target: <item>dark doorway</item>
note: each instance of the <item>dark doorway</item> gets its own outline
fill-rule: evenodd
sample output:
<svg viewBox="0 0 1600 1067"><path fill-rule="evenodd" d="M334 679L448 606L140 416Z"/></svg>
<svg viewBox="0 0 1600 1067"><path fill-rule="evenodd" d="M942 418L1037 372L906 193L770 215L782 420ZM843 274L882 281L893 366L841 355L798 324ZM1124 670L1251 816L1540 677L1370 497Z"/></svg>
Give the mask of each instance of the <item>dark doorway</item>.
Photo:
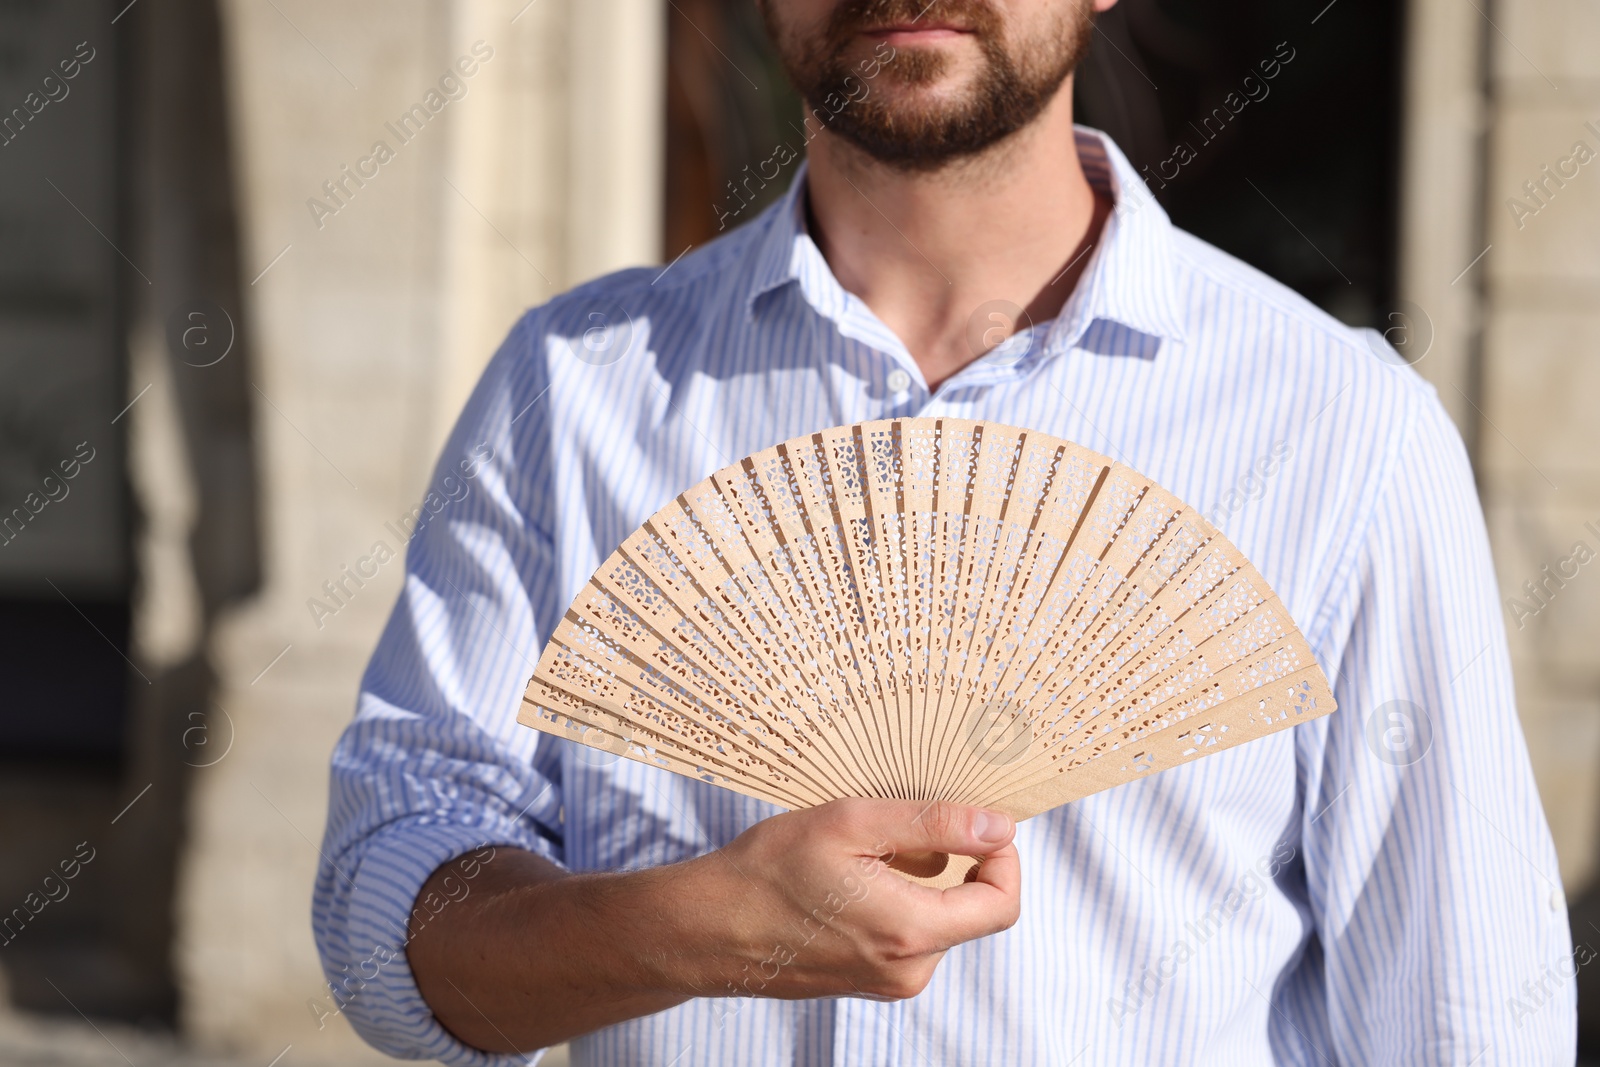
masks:
<svg viewBox="0 0 1600 1067"><path fill-rule="evenodd" d="M7 0L0 7L0 258L0 678L0 960L12 1004L33 1011L112 1017L169 1027L177 1020L177 984L172 971L173 895L196 738L211 715L205 632L220 609L257 586L255 495L245 327L240 302L220 29L214 0ZM153 333L167 340L171 392L196 497L190 560L200 603L201 635L188 659L157 666L143 660L135 631L139 515L125 443L152 382L128 376L130 346ZM228 333L227 358L188 349L200 326Z"/></svg>
<svg viewBox="0 0 1600 1067"><path fill-rule="evenodd" d="M66 4L7 4L0 11L0 107L5 107L0 147L0 230L7 255L0 259L0 670L8 682L0 696L0 753L11 759L53 759L111 765L122 755L128 625L130 527L119 410L126 404L122 338L125 326L121 288L126 265L115 245L126 245L119 192L127 177L119 147L118 55L112 34L88 32L80 13Z"/></svg>
<svg viewBox="0 0 1600 1067"><path fill-rule="evenodd" d="M1177 225L1275 277L1350 325L1380 327L1394 299L1404 5L1366 0L1338 0L1333 4L1285 5L1256 0L1225 5L1184 0L1124 0L1101 17L1076 87L1077 120L1112 134Z"/></svg>
<svg viewBox="0 0 1600 1067"><path fill-rule="evenodd" d="M69 1012L47 981L101 1009L104 999L80 976L126 970L107 956L112 920L102 830L114 812L128 750L132 516L125 458L127 292L129 279L144 284L120 250L128 249L125 58L109 2L75 4L32 2L0 5L0 236L7 253L0 261L0 674L7 680L0 697L0 894L0 928L11 995L19 1005Z"/></svg>

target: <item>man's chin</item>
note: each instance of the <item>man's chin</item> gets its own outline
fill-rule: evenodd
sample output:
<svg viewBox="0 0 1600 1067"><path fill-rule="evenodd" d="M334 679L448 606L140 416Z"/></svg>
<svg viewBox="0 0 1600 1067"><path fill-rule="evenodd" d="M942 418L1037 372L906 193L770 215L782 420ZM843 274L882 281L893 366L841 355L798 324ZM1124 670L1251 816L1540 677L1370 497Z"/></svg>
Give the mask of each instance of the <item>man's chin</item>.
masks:
<svg viewBox="0 0 1600 1067"><path fill-rule="evenodd" d="M860 34L833 56L830 65L835 72L851 72L875 84L893 83L917 83L947 76L967 77L985 64L983 48L977 37L968 33L928 39L926 34L891 34L892 39L876 34ZM907 37L914 39L908 42L900 41Z"/></svg>
<svg viewBox="0 0 1600 1067"><path fill-rule="evenodd" d="M886 109L918 111L945 109L976 94L983 75L982 60L941 62L942 57L929 56L925 64L897 66L887 63L868 84L868 95ZM902 52L896 61L905 62L915 56Z"/></svg>

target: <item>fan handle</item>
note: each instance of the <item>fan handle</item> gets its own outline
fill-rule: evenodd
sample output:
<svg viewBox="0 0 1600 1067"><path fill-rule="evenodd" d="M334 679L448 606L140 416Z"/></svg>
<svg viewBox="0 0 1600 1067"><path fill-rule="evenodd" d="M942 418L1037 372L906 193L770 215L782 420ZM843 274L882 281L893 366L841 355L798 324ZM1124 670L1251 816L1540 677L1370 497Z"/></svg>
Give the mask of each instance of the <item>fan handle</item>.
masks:
<svg viewBox="0 0 1600 1067"><path fill-rule="evenodd" d="M889 862L889 869L906 880L935 889L946 889L955 887L973 879L982 859L972 857L939 853L920 853L899 856Z"/></svg>

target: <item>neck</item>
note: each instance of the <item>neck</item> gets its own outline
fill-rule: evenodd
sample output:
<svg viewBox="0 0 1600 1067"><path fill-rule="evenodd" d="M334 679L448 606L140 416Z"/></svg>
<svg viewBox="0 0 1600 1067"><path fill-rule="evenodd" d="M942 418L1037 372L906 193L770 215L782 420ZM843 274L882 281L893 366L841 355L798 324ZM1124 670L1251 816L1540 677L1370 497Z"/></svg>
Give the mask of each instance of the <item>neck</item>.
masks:
<svg viewBox="0 0 1600 1067"><path fill-rule="evenodd" d="M981 154L932 172L906 172L883 165L825 129L815 134L808 151L808 204L814 237L842 287L858 296L906 344L931 390L1018 329L1056 315L1075 286L1112 203L1094 192L1083 173L1074 143L1070 79L1035 122ZM1024 310L1026 318L1016 323L996 300Z"/></svg>

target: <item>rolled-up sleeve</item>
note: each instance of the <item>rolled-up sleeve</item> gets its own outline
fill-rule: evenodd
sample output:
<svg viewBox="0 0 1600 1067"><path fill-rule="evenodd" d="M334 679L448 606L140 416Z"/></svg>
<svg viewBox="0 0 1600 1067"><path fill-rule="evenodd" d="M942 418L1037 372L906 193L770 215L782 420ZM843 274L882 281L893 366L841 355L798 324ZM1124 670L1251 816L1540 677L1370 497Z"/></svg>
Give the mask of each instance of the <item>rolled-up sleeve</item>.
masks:
<svg viewBox="0 0 1600 1067"><path fill-rule="evenodd" d="M1484 523L1461 439L1432 394L1414 407L1394 463L1383 472L1365 527L1351 530L1351 557L1324 634L1340 634L1335 690L1340 710L1300 738L1306 798L1302 827L1310 940L1304 963L1276 996L1272 1040L1283 1062L1364 1064L1571 1064L1575 1053L1575 964L1557 861L1517 716L1508 649Z"/></svg>
<svg viewBox="0 0 1600 1067"><path fill-rule="evenodd" d="M404 951L413 908L421 925L455 901L416 899L434 869L473 851L492 863L493 847L517 846L561 863L559 766L551 745L515 722L522 688L562 606L544 508L549 461L543 365L530 348L535 312L518 325L492 361L451 435L415 516L387 526L381 544L406 558L403 590L363 679L355 717L332 754L329 814L313 905L313 927L330 989L318 1011L341 1012L371 1044L390 1055L465 1064L526 1063L527 1057L489 1055L458 1042L438 1024L417 988ZM450 895L463 900L473 889L468 875Z"/></svg>

